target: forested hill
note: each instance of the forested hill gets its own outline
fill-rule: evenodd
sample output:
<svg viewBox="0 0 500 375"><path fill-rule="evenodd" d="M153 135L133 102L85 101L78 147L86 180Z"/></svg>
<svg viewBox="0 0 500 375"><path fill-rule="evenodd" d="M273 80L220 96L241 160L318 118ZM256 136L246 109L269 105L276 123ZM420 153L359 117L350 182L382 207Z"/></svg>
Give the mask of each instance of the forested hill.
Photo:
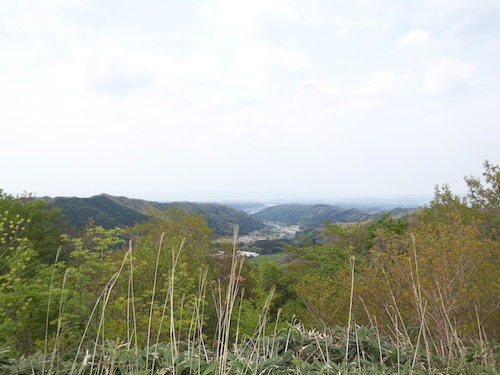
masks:
<svg viewBox="0 0 500 375"><path fill-rule="evenodd" d="M266 208L252 215L260 220L284 223L288 225L301 225L307 227L319 227L324 225L325 220L331 223L337 223L362 222L374 219L378 219L384 213L381 211L366 211L354 208L346 209L340 207L323 204L308 205L302 204L285 204ZM395 216L402 216L407 215L414 210L411 209L397 209L390 211Z"/></svg>
<svg viewBox="0 0 500 375"><path fill-rule="evenodd" d="M82 227L91 219L97 224L107 229L117 227L131 226L138 222L142 222L148 220L148 213L153 209L166 210L170 208L180 208L193 213L203 215L207 221L209 227L213 228L218 236L232 234L234 225L238 225L240 234L247 234L254 230L262 229L265 225L259 220L242 211L221 204L209 203L194 203L186 202L162 203L123 197L117 197L105 194L101 194L87 198L67 197L43 198L50 207L56 207L60 209L71 226Z"/></svg>
<svg viewBox="0 0 500 375"><path fill-rule="evenodd" d="M261 229L267 226L259 219L254 217L247 213L237 209L232 208L222 204L212 203L202 203L180 202L164 204L160 205L165 208L183 208L191 212L195 212L205 216L209 227L214 228L217 234L222 235L232 234L234 231L234 226L236 223L239 227L239 234L244 235L248 234L253 231Z"/></svg>

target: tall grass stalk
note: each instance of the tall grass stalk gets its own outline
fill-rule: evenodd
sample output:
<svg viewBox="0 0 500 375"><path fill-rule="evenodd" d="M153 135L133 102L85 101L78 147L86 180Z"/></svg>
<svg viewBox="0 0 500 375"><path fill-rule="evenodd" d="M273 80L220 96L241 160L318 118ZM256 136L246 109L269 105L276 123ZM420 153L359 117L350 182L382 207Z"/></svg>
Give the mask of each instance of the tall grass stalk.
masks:
<svg viewBox="0 0 500 375"><path fill-rule="evenodd" d="M266 332L267 318L270 306L271 301L274 295L275 291L274 286L270 291L264 303L261 311L256 329L253 336L250 338L241 352L246 352L249 346L252 348L250 352L249 358L254 360L255 370L261 357L261 352L263 358L267 358L271 356L270 350L272 346L271 343L270 338L266 336Z"/></svg>
<svg viewBox="0 0 500 375"><path fill-rule="evenodd" d="M123 268L125 261L130 254L128 250L126 253L119 272L117 273L109 280L97 299L87 321L85 329L80 340L72 366L70 370L69 375L71 375L75 372L79 355L80 355L81 351L94 316L101 301L106 294L109 299L109 293L106 293L116 282L120 273ZM87 353L86 357L86 361L83 362L78 374L82 373L88 359L92 359L92 364L95 357L96 347L96 343L94 346L94 352L92 356ZM100 336L98 332L97 337Z"/></svg>
<svg viewBox="0 0 500 375"><path fill-rule="evenodd" d="M229 351L231 320L233 310L238 293L241 280L241 272L245 258L237 255L238 226L234 226L234 239L231 260L231 270L228 276L228 284L224 298L223 299L219 280L218 297L218 302L216 298L216 304L218 312L218 321L215 360L216 372L220 374L227 374L227 360Z"/></svg>
<svg viewBox="0 0 500 375"><path fill-rule="evenodd" d="M50 316L50 312L52 292L54 280L57 268L57 265L61 250L60 245L57 250L53 267L53 270L49 287L48 299L46 316L45 329L44 352L43 358L47 358L48 342L49 326ZM45 370L45 359L42 365L42 375Z"/></svg>
<svg viewBox="0 0 500 375"><path fill-rule="evenodd" d="M179 247L177 254L174 247L172 249L172 262L169 281L168 291L163 304L162 313L156 338L155 347L156 349L158 347L162 330L163 322L165 318L168 304L170 308L169 312L170 322L169 331L171 347L172 347L171 356L171 363L175 363L175 361L178 357L178 351L176 339L175 328L174 290L175 288L175 273L180 254L184 246L185 240L183 239ZM154 370L156 360L156 356L155 355L151 366ZM181 302L181 308L182 308L184 297ZM148 324L151 325L151 320ZM172 372L175 373L175 368ZM155 277L156 279L156 272ZM180 330L180 323L179 328Z"/></svg>
<svg viewBox="0 0 500 375"><path fill-rule="evenodd" d="M357 357L358 368L361 369L361 353L362 355L360 348L359 339L358 332L359 334L359 329L357 329L355 330L356 346L357 353L356 357Z"/></svg>
<svg viewBox="0 0 500 375"><path fill-rule="evenodd" d="M158 270L159 263L162 245L165 233L162 233L161 235L156 258L155 266L155 270L154 274L152 292L151 303L150 307L148 325L146 351L146 369L148 369L149 359L150 343L151 331L152 319L154 304L155 295Z"/></svg>
<svg viewBox="0 0 500 375"><path fill-rule="evenodd" d="M197 358L197 373L201 373L201 357L208 362L208 356L203 337L203 327L204 323L203 319L206 288L206 282L208 273L208 269L206 268L201 271L199 279L198 290L195 301L192 317L188 334L188 341L187 356L189 359L190 368L193 368L194 359ZM199 343L196 346L195 343Z"/></svg>
<svg viewBox="0 0 500 375"><path fill-rule="evenodd" d="M116 283L122 272L128 257L129 257L131 252L127 251L124 257L118 272L114 274L110 281L105 288L105 296L102 307L101 314L94 344L93 354L92 358L95 359L100 335L102 338L102 348L105 344L105 333L104 329L105 319L105 314L106 308L108 304L111 293ZM95 362L93 359L91 366L90 373L92 373ZM99 360L98 365L100 367L102 363Z"/></svg>
<svg viewBox="0 0 500 375"><path fill-rule="evenodd" d="M376 319L376 317L374 317L374 321L375 323L374 325L376 332L377 341L379 353L379 357L381 362L383 361L383 355L382 346L381 337L378 325ZM384 372L385 374L385 371Z"/></svg>
<svg viewBox="0 0 500 375"><path fill-rule="evenodd" d="M431 368L431 352L429 342L427 335L428 328L427 325L426 320L427 300L424 304L422 297L421 285L420 280L420 276L416 246L416 240L415 235L411 232L411 237L413 249L413 253L415 268L415 277L413 271L413 267L410 266L411 273L411 277L416 304L420 322L419 337L417 341L419 344L420 334L422 334L426 352L427 364L429 371ZM418 350L416 348L415 352Z"/></svg>
<svg viewBox="0 0 500 375"><path fill-rule="evenodd" d="M138 343L137 326L137 322L135 306L134 283L133 271L134 267L133 262L133 254L132 239L129 242L129 264L130 272L128 280L127 295L127 348L130 350L132 343L132 339L134 342L134 351L135 357L138 357ZM135 372L140 372L137 363L135 367ZM132 331L130 328L130 320L132 320Z"/></svg>
<svg viewBox="0 0 500 375"><path fill-rule="evenodd" d="M351 279L350 299L349 304L348 320L347 335L346 341L345 360L345 365L346 363L345 369L347 375L348 373L348 368L347 363L348 365L349 349L349 339L352 321L352 313L353 305L354 291L355 267L354 263L355 259L353 255L350 257Z"/></svg>
<svg viewBox="0 0 500 375"><path fill-rule="evenodd" d="M61 289L61 293L59 307L59 313L57 329L55 338L50 367L48 373L51 374L52 372L53 367L54 363L55 355L57 352L57 357L59 361L59 337L61 328L63 312L64 291L67 278L70 270L68 269L67 268L64 275ZM45 359L45 354L44 357Z"/></svg>
<svg viewBox="0 0 500 375"><path fill-rule="evenodd" d="M240 294L239 308L237 317L236 332L235 340L235 344L236 346L239 342L239 339L240 325L242 313L243 304L243 300L245 291L244 288L243 288Z"/></svg>
<svg viewBox="0 0 500 375"><path fill-rule="evenodd" d="M170 305L170 333L171 343L174 349L174 357L173 359L178 357L178 351L176 335L175 330L174 299L175 279L175 271L179 258L181 252L185 242L185 239L183 239L179 248L179 250L176 255L173 247L172 252L172 268L171 272L169 289ZM172 359L172 363L174 362Z"/></svg>
<svg viewBox="0 0 500 375"><path fill-rule="evenodd" d="M395 329L394 335L399 338L403 336L410 346L414 350L412 341L407 329L406 325L401 313L401 310L398 305L397 300L394 293L388 277L386 272L383 268L382 270L393 304L392 308L394 311L394 317L388 312L390 318ZM400 329L399 323L401 323L401 327Z"/></svg>
<svg viewBox="0 0 500 375"><path fill-rule="evenodd" d="M274 329L272 337L275 338L277 337L278 328L278 324L281 317L282 310L281 306L278 310L277 315L275 321ZM276 340L273 340L272 342L272 346L270 352L270 356L279 355L275 352L276 346Z"/></svg>
<svg viewBox="0 0 500 375"><path fill-rule="evenodd" d="M130 255L129 260L129 267L130 271L128 280L127 295L127 314L126 318L127 326L127 342L129 350L132 343L133 337L135 337L135 348L137 354L137 342L136 327L135 304L134 291L133 284L134 286L133 271L133 255L132 242L130 239L129 244L129 250Z"/></svg>
<svg viewBox="0 0 500 375"><path fill-rule="evenodd" d="M79 343L73 363L72 367L69 374L72 375L76 369L78 358L81 352L83 345L91 324L94 315L97 310L99 304L106 291L106 288L104 288L97 299L87 321L86 326ZM83 368L86 364L88 360L91 356L89 354L87 348L87 352L85 356L85 360L83 361L82 366L78 373L79 374L83 373ZM111 283L111 279L107 284Z"/></svg>

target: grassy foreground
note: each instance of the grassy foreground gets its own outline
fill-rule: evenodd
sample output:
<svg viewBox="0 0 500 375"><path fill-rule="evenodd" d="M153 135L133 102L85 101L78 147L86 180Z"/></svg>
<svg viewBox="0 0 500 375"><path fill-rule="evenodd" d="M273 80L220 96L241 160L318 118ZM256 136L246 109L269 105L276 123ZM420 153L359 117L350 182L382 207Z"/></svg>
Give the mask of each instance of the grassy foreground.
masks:
<svg viewBox="0 0 500 375"><path fill-rule="evenodd" d="M291 321L286 329L278 329L275 323L268 321L268 310L273 294L272 290L264 304L254 335L241 337L239 331L241 304L240 275L244 258L238 257L235 244L232 257L231 272L225 289L211 295L216 305L218 319L215 338L207 338L204 332L205 323L203 314L206 286L206 277L202 276L187 340L180 340L176 320L172 318L168 327L162 327L170 333L170 342L158 342L159 333L148 329L148 346L140 348L134 341L107 340L103 334L105 322L101 320L97 335L89 348L82 345L89 340L83 336L80 346L71 351L59 352L59 328L55 338L46 338L45 350L27 357L15 358L9 348L0 346L0 374L97 374L215 374L499 374L497 347L487 341L484 334L479 340L466 342L457 337L450 347L444 348L432 342L425 333L426 327L423 323L419 333L410 336L405 327L395 322L391 337L382 337L375 324L371 327L357 326L350 318L348 327L322 330L306 330L299 322ZM110 293L120 275L120 270L110 281L92 315L103 317ZM164 306L164 317L174 316L168 307L173 305L176 264L174 251L169 294ZM130 255L130 250L125 256L123 264Z"/></svg>
<svg viewBox="0 0 500 375"><path fill-rule="evenodd" d="M14 359L9 357L8 351L0 348L0 368L2 374L223 374L499 374L494 365L495 360L492 348L482 347L476 342L456 349L462 355L438 356L431 352L426 352L425 345L415 345L410 342L394 342L378 336L376 330L358 327L349 332L344 328L328 332L306 331L299 325L290 325L289 329L284 329L265 336L246 337L225 352L220 352L196 342L183 342L159 344L143 349L132 348L129 344L109 341L80 353L75 358L73 353L52 354L45 356L40 352L28 358Z"/></svg>

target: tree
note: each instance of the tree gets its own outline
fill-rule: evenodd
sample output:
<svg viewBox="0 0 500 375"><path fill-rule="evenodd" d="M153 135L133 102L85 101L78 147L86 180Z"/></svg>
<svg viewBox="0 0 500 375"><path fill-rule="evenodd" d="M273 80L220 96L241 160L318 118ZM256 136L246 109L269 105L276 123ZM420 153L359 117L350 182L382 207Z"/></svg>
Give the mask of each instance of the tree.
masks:
<svg viewBox="0 0 500 375"><path fill-rule="evenodd" d="M349 266L349 257L362 243L361 225L348 225L328 224L322 233L323 237L320 244L313 244L309 243L304 246L288 248L287 264L284 265L286 272L294 276L296 280L294 288L298 298L307 308L309 316L300 316L305 323L323 328L337 324L340 318L341 312L336 308L335 303L339 294L334 286L337 282L337 274Z"/></svg>
<svg viewBox="0 0 500 375"><path fill-rule="evenodd" d="M479 226L462 222L458 213L448 214L448 222L422 222L408 235L381 234L371 256L371 263L362 270L363 277L357 280L356 294L360 321L366 323L369 316L362 317L365 309L381 323L402 319L406 326L418 329L422 323L426 323L436 341L446 346L451 345L456 331L466 337L472 337L478 334L477 319L492 337L498 337L498 316L500 305L498 280L500 280L500 247L498 242L481 238Z"/></svg>
<svg viewBox="0 0 500 375"><path fill-rule="evenodd" d="M30 353L35 347L37 341L43 341L45 332L45 323L47 314L52 320L57 312L53 309L47 311L47 304L50 286L50 266L40 263L38 254L33 243L25 235L26 227L31 219L26 220L19 215L6 211L0 214L0 341L7 343L21 353Z"/></svg>
<svg viewBox="0 0 500 375"><path fill-rule="evenodd" d="M495 165L486 160L483 164L484 168L483 176L487 185L483 185L480 178L469 176L465 177L465 180L468 186L469 190L467 197L472 207L473 208L479 210L485 209L498 210L500 207L500 165Z"/></svg>
<svg viewBox="0 0 500 375"><path fill-rule="evenodd" d="M54 304L49 310L48 301L52 282L58 279L48 263L54 263L58 249L63 241L59 224L60 217L57 211L46 210L43 202L35 200L32 196L14 197L0 191L0 340L10 344L21 353L28 353L44 340L46 318L53 319L57 316L57 310Z"/></svg>
<svg viewBox="0 0 500 375"><path fill-rule="evenodd" d="M146 222L135 226L127 232L131 238L133 250L135 306L137 310L138 326L143 328L138 331L140 341L144 343L148 340L147 334L150 315L153 320L153 326L158 333L161 323L162 329L159 336L161 340L168 340L172 314L162 318L165 310L173 313L180 333L184 339L188 333L191 319L198 292L200 276L214 258L212 248L213 232L202 217L188 212L181 208L162 211L154 211L150 213L150 219Z"/></svg>
<svg viewBox="0 0 500 375"><path fill-rule="evenodd" d="M400 235L404 233L408 230L408 220L406 217L398 219L394 218L389 212L384 214L376 221L367 225L366 228L366 236L364 240L364 247L365 251L369 251L375 244L377 238L380 232L387 233L391 233L395 234Z"/></svg>
<svg viewBox="0 0 500 375"><path fill-rule="evenodd" d="M57 251L62 242L62 237L65 228L63 218L59 210L53 208L48 210L45 202L36 198L30 194L14 197L0 190L0 213L9 221L15 221L20 218L24 219L23 226L23 236L29 240L33 245L35 250L39 256L38 259L41 263L50 264L54 262ZM67 254L62 254L63 259Z"/></svg>
<svg viewBox="0 0 500 375"><path fill-rule="evenodd" d="M500 226L500 165L491 164L488 160L483 163L485 169L483 173L485 184L478 177L469 176L465 178L469 191L467 195L467 199L470 207L483 222L484 235L496 240L500 240L500 231L497 230Z"/></svg>
<svg viewBox="0 0 500 375"><path fill-rule="evenodd" d="M470 192L464 197L453 194L448 185L436 186L434 198L430 205L415 215L416 223L404 231L377 231L369 262L363 264L356 280L357 319L363 324L376 318L382 327L394 322L405 323L406 327L412 327L418 331L425 325L434 339L448 349L457 334L467 337L475 337L483 328L491 337L500 338L499 324L500 318L500 242L497 236L500 169L485 161L485 184L475 177L466 177Z"/></svg>

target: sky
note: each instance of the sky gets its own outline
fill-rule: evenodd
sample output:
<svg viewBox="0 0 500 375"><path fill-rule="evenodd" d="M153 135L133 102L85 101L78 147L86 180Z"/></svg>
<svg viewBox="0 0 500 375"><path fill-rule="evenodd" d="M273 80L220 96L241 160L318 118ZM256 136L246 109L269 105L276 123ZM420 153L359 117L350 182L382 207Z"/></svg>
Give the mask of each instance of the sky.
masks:
<svg viewBox="0 0 500 375"><path fill-rule="evenodd" d="M481 176L484 160L500 164L500 2L496 0L412 0L396 2L387 0L181 0L23 0L0 2L0 156L3 161L0 188L12 195L28 192L41 196L90 196L101 193L160 201L192 201L337 199L363 197L432 196L435 184L449 184L455 193L465 193L464 175Z"/></svg>

